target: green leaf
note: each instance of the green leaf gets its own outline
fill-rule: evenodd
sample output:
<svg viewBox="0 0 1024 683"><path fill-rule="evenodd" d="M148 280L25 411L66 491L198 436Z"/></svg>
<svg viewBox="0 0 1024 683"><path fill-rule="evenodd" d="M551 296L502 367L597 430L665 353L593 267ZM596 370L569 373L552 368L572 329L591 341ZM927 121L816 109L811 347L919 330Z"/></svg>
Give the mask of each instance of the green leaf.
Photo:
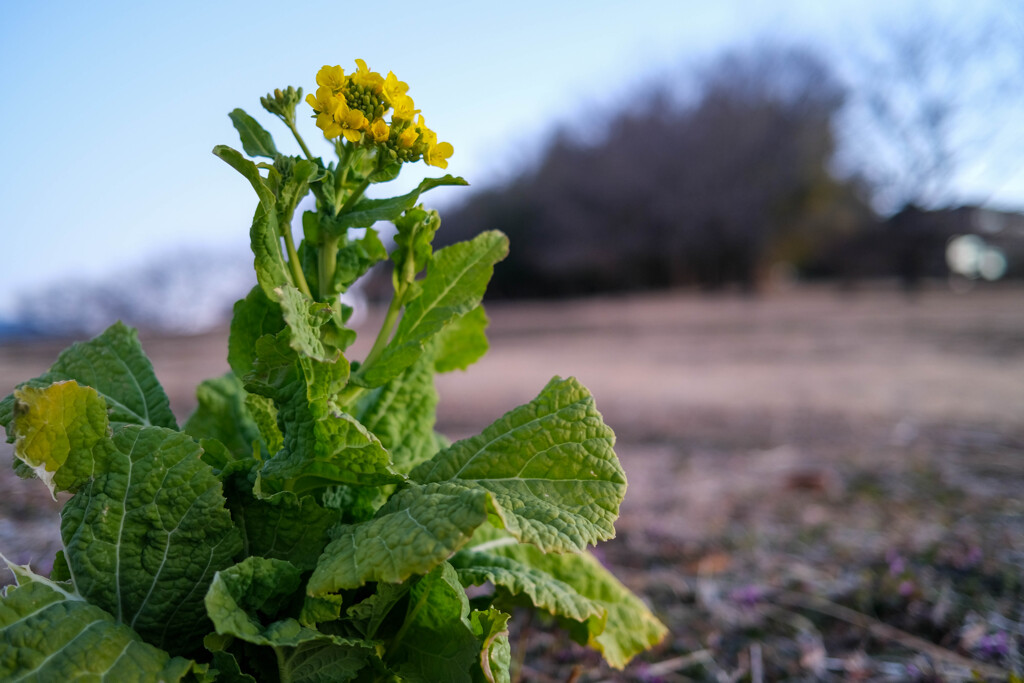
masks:
<svg viewBox="0 0 1024 683"><path fill-rule="evenodd" d="M287 652L282 659L282 667L291 683L341 683L358 679L368 665L378 661L371 647L360 644L339 644L332 642L339 638L322 638L318 640L305 642Z"/></svg>
<svg viewBox="0 0 1024 683"><path fill-rule="evenodd" d="M325 401L308 403L304 397L298 395L294 401L285 405L281 410L285 426L284 448L268 461L261 472L265 479L280 482L293 492L302 493L335 484L351 484L367 486L376 486L401 482L405 479L391 467L390 457L377 438L350 415L332 410Z"/></svg>
<svg viewBox="0 0 1024 683"><path fill-rule="evenodd" d="M275 615L300 587L300 570L287 561L257 557L249 557L239 563L217 572L205 593L204 600L206 611L218 634L231 636L260 645L274 645L266 636L264 627L257 617L257 612ZM316 638L320 634L310 633L310 638Z"/></svg>
<svg viewBox="0 0 1024 683"><path fill-rule="evenodd" d="M276 299L276 290L287 284L292 284L291 274L285 261L281 251L279 230L280 226L274 211L266 212L261 208L257 208L250 231L250 243L254 256L254 266L259 284L266 296L272 300Z"/></svg>
<svg viewBox="0 0 1024 683"><path fill-rule="evenodd" d="M488 496L485 492L447 485L406 488L393 496L374 519L357 524L341 525L331 534L334 538L326 548L308 584L307 591L313 596L361 586L370 581L398 583L415 574L424 574L438 565L469 540L474 530L486 520Z"/></svg>
<svg viewBox="0 0 1024 683"><path fill-rule="evenodd" d="M225 446L237 460L249 458L253 455L253 443L261 440L260 431L247 406L247 393L235 373L230 372L220 377L206 380L199 385L196 392L199 405L183 426L183 431L199 441L206 439L215 439Z"/></svg>
<svg viewBox="0 0 1024 683"><path fill-rule="evenodd" d="M150 425L178 429L166 395L139 343L137 331L118 322L90 341L74 344L61 353L54 365L44 374L19 386L46 387L55 382L72 380L96 390L105 401L110 412L110 420L115 428L124 424ZM0 413L13 416L14 395L5 398L6 407ZM4 425L10 437L9 417Z"/></svg>
<svg viewBox="0 0 1024 683"><path fill-rule="evenodd" d="M382 582L376 584L375 591L371 596L348 608L347 613L348 617L366 638L374 638L377 634L380 627L398 603L408 594L410 587L409 582L397 583L390 583Z"/></svg>
<svg viewBox="0 0 1024 683"><path fill-rule="evenodd" d="M478 306L493 272L493 266L508 254L508 240L501 232L492 231L480 234L471 241L457 243L440 250L434 254L422 284L422 293L408 304L394 336L385 349L380 359L359 374L367 386L379 386L397 375L416 360L422 353L426 343L456 317L467 313Z"/></svg>
<svg viewBox="0 0 1024 683"><path fill-rule="evenodd" d="M63 680L158 681L179 681L192 670L192 662L181 658L172 658L165 652L146 643L127 626L117 623L111 615L64 586L34 574L27 568L8 564L18 579L18 586L6 586L0 606L0 679L28 683L45 683Z"/></svg>
<svg viewBox="0 0 1024 683"><path fill-rule="evenodd" d="M290 285L285 285L275 290L286 323L291 330L290 343L293 349L310 358L325 363L333 363L340 360L347 366L347 362L342 357L339 349L324 342L321 328L333 321L333 311L328 304L315 302L305 296L296 288Z"/></svg>
<svg viewBox="0 0 1024 683"><path fill-rule="evenodd" d="M106 405L95 390L72 381L56 382L45 389L29 386L15 390L16 403L11 433L15 438L15 456L29 467L46 484L52 495L59 491L76 491L90 479L94 472L93 449L107 438L108 422Z"/></svg>
<svg viewBox="0 0 1024 683"><path fill-rule="evenodd" d="M270 299L260 287L254 287L245 298L235 302L230 329L228 351L228 362L233 371L238 377L243 378L254 369L256 357L255 349L257 340L266 335L274 335L284 329L285 325L281 308L276 302Z"/></svg>
<svg viewBox="0 0 1024 683"><path fill-rule="evenodd" d="M404 681L468 683L472 680L470 672L479 657L483 647L482 638L478 638L469 621L469 602L454 570L449 564L443 563L416 583L411 589L406 619L387 658Z"/></svg>
<svg viewBox="0 0 1024 683"><path fill-rule="evenodd" d="M294 212L300 201L309 193L309 184L316 179L321 170L316 163L305 159L298 159L291 157L280 158L282 169L282 182L276 193L277 200L276 207L278 223L281 230L291 230L291 223Z"/></svg>
<svg viewBox="0 0 1024 683"><path fill-rule="evenodd" d="M246 554L289 561L303 571L313 569L328 540L328 530L338 522L341 513L319 506L312 497L307 496L300 498L292 492L282 492L262 498L253 497L251 491L232 491L228 505L235 523L241 532ZM244 480L243 487L247 487L248 480Z"/></svg>
<svg viewBox="0 0 1024 683"><path fill-rule="evenodd" d="M264 625L259 618L259 614L275 615L301 586L299 570L287 562L262 558L250 557L216 575L205 597L206 608L218 634L232 636L253 644L272 647L277 653L282 679L292 681L351 681L374 654L372 642L329 635L304 626L294 619L287 618Z"/></svg>
<svg viewBox="0 0 1024 683"><path fill-rule="evenodd" d="M468 185L466 181L459 177L447 175L440 178L425 178L415 189L404 195L383 199L362 199L350 210L337 216L330 226L331 231L336 235L340 235L342 230L351 227L372 227L377 221L392 221L398 218L404 211L413 207L417 202L421 194L436 187L450 185ZM321 220L320 229L328 227Z"/></svg>
<svg viewBox="0 0 1024 683"><path fill-rule="evenodd" d="M271 135L254 119L240 108L236 108L229 115L234 126L239 133L243 149L249 156L260 156L272 159L278 154Z"/></svg>
<svg viewBox="0 0 1024 683"><path fill-rule="evenodd" d="M411 479L423 484L445 482L482 488L493 494L497 514L510 533L521 541L532 543L549 552L579 551L598 541L614 537L614 524L626 487L626 478L613 450L614 435L597 410L589 392L573 378L554 378L532 402L514 409L473 438L458 442L410 472Z"/></svg>
<svg viewBox="0 0 1024 683"><path fill-rule="evenodd" d="M361 239L348 241L338 251L332 294L346 291L357 279L363 275L373 266L387 258L387 252L376 231L368 227L366 233Z"/></svg>
<svg viewBox="0 0 1024 683"><path fill-rule="evenodd" d="M368 178L371 183L376 183L387 182L398 177L402 166L401 162L396 162L387 165L371 173Z"/></svg>
<svg viewBox="0 0 1024 683"><path fill-rule="evenodd" d="M471 631L484 643L479 654L479 675L474 670L474 681L493 683L510 683L511 654L510 650L508 625L511 615L492 608L486 611L475 611L470 614Z"/></svg>
<svg viewBox="0 0 1024 683"><path fill-rule="evenodd" d="M455 370L464 370L484 356L489 346L485 331L489 321L482 305L478 306L469 312L454 319L439 334L437 352L434 365L436 372L443 373Z"/></svg>
<svg viewBox="0 0 1024 683"><path fill-rule="evenodd" d="M150 642L168 649L191 646L195 632L201 632L206 621L202 597L215 572L231 564L232 559L242 546L227 509L220 483L200 457L201 449L189 436L161 428L127 426L93 448L95 475L67 502L61 513L61 533L69 566L77 588L89 601L112 613L118 623L128 624Z"/></svg>
<svg viewBox="0 0 1024 683"><path fill-rule="evenodd" d="M604 618L604 608L579 594L572 586L518 559L471 547L454 554L450 561L457 571L464 585L482 585L489 582L515 596L526 596L534 606L555 615L582 622L592 617ZM505 537L514 543L515 538Z"/></svg>
<svg viewBox="0 0 1024 683"><path fill-rule="evenodd" d="M468 558L479 549L482 555L502 557L515 562L519 567L529 567L528 574L516 569L521 575L519 581L538 572L549 575L548 584L556 582L569 586L583 599L600 610L599 614L592 614L581 620L579 611L574 610L573 604L587 604L575 599L572 603L561 600L555 603L545 600L544 610L556 605L559 611L555 614L581 624L579 628L570 629L575 639L600 651L611 666L621 670L632 657L658 644L667 634L667 630L642 601L624 586L589 553L546 554L531 545L503 542L511 539L504 533L485 526L479 529L470 546L454 559L457 563L473 563ZM510 588L506 582L501 587Z"/></svg>
<svg viewBox="0 0 1024 683"><path fill-rule="evenodd" d="M426 353L400 375L383 386L363 393L356 407L356 418L369 430L375 434L390 453L396 470L407 474L417 465L433 456L439 450L433 434L438 396L434 383L433 354Z"/></svg>
<svg viewBox="0 0 1024 683"><path fill-rule="evenodd" d="M213 148L213 153L231 166L249 181L259 198L263 214L273 216L276 200L273 192L259 172L258 168L255 163L244 157L240 152L226 145L218 145Z"/></svg>
<svg viewBox="0 0 1024 683"><path fill-rule="evenodd" d="M272 401L265 397L247 393L245 401L246 407L257 426L267 450L268 454L274 454L283 447L283 436L277 424L277 411Z"/></svg>

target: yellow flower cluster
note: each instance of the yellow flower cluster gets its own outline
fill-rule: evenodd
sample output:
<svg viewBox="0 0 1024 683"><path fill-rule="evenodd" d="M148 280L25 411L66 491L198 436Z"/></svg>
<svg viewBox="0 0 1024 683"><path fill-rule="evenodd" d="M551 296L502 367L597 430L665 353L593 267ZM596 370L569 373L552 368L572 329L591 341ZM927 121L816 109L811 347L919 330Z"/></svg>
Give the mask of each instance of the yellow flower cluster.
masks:
<svg viewBox="0 0 1024 683"><path fill-rule="evenodd" d="M317 125L329 140L343 136L350 142L376 146L378 150L396 161L409 162L422 158L429 165L447 169L447 160L453 153L453 146L446 142L437 143L437 135L425 125L424 118L415 107L413 100L407 95L408 85L389 72L386 78L368 68L364 60L356 59L357 70L347 76L340 66L322 66L316 77L318 88L315 95L309 94L305 100L314 109ZM390 121L384 119L390 112Z"/></svg>

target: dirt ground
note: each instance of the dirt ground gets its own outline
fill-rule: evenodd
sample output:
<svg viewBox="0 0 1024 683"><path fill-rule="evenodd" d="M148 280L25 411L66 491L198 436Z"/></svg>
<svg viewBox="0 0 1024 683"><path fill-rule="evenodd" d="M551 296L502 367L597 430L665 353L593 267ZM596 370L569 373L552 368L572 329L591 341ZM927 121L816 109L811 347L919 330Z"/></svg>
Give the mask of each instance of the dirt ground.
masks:
<svg viewBox="0 0 1024 683"><path fill-rule="evenodd" d="M807 287L748 299L732 295L666 294L565 302L490 305L490 353L467 372L440 376L439 428L455 439L474 434L509 409L534 397L552 375L575 375L591 389L606 420L615 430L629 486L615 540L597 549L600 557L647 599L673 632L666 642L621 673L611 672L539 619L518 630L513 646L521 680L965 680L972 672L999 680L1021 666L1018 650L1024 636L1024 340L1024 288L994 287L958 294L937 286L912 298L881 288L849 293ZM0 474L0 550L15 561L47 566L57 543L57 510L40 485ZM183 418L193 408L195 383L226 371L226 330L180 340L141 335L176 412ZM0 346L0 395L47 368L64 343ZM2 445L0 469L9 474L10 449ZM351 356L358 358L370 340L361 339Z"/></svg>

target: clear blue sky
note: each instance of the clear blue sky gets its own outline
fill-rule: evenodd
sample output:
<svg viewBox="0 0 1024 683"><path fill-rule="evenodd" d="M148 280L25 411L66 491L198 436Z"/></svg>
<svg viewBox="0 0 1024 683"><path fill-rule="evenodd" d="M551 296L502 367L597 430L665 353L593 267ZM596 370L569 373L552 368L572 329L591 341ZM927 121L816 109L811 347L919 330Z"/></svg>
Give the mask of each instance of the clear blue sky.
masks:
<svg viewBox="0 0 1024 683"><path fill-rule="evenodd" d="M611 106L652 72L671 70L729 45L766 36L808 38L836 46L851 31L870 28L880 17L909 22L920 3L838 0L684 2L680 0L463 2L299 2L285 15L282 3L221 1L141 2L14 2L5 3L0 29L0 81L5 89L0 110L0 140L4 154L0 181L0 231L4 258L0 273L0 317L9 310L15 291L58 279L106 274L182 244L247 247L246 235L255 200L245 182L209 152L216 143L239 144L226 113L239 106L261 119L287 150L289 140L257 103L260 94L287 84L312 88L316 70L325 63L350 67L357 56L379 71L392 70L411 86L410 93L440 137L456 147L449 170L476 184L495 179L535 149L552 124ZM401 180L407 185L423 176L423 169L406 169ZM1024 188L999 188L1011 198L1024 198ZM320 138L310 122L306 140Z"/></svg>

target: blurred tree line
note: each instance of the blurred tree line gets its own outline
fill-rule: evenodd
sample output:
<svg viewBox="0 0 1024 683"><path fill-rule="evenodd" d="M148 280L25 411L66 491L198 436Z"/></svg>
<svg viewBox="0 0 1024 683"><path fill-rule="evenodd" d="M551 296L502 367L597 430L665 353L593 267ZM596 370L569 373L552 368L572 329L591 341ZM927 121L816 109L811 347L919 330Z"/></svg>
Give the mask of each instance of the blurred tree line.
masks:
<svg viewBox="0 0 1024 683"><path fill-rule="evenodd" d="M712 289L730 285L753 291L779 269L803 277L899 276L911 287L923 276L944 274L943 249L947 235L934 233L915 202L951 175L957 161L948 132L955 107L944 92L927 91L915 81L925 67L879 72L855 94L819 54L804 48L764 45L751 50L726 52L697 74L695 96L682 99L667 82L627 99L627 105L611 116L598 140L582 140L565 130L557 131L534 165L506 184L479 191L445 215L442 240L463 240L487 228L505 231L513 244L509 258L497 268L488 294L499 297L538 297L690 286ZM865 102L876 131L876 146L838 172L839 123L855 104ZM917 36L895 38L897 63L904 64ZM900 198L892 199L891 168L905 170ZM891 200L893 219L886 219L876 209L880 196ZM888 102L885 93L899 93L899 108Z"/></svg>

